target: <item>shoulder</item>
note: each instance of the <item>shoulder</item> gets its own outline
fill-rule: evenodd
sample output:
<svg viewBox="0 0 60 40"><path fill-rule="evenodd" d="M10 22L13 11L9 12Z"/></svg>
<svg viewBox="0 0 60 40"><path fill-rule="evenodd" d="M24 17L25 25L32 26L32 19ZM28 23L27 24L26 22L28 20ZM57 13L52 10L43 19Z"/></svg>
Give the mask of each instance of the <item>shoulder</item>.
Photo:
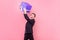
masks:
<svg viewBox="0 0 60 40"><path fill-rule="evenodd" d="M35 19L31 19L33 20L34 23L35 21Z"/></svg>

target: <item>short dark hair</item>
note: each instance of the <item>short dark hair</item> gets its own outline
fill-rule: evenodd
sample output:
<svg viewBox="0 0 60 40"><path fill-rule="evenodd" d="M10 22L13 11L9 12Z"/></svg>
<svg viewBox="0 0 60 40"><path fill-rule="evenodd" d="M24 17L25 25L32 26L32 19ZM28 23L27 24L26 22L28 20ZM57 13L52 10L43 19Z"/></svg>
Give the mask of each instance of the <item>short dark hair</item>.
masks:
<svg viewBox="0 0 60 40"><path fill-rule="evenodd" d="M31 13L35 16L33 17L36 17L36 14L35 13Z"/></svg>

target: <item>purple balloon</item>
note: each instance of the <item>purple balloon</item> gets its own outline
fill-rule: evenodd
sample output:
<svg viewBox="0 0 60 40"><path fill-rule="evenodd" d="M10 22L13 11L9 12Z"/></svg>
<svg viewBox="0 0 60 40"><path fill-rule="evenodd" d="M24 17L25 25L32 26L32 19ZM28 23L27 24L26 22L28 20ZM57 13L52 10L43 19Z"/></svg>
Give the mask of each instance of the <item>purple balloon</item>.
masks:
<svg viewBox="0 0 60 40"><path fill-rule="evenodd" d="M20 6L22 11L24 11L24 8L26 8L27 12L31 12L30 11L32 7L29 3L25 2L22 2Z"/></svg>

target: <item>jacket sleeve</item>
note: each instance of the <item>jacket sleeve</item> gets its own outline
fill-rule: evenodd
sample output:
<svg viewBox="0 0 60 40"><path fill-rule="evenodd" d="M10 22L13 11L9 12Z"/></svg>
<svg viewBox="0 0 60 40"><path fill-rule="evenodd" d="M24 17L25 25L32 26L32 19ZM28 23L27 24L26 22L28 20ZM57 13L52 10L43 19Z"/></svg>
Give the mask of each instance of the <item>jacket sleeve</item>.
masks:
<svg viewBox="0 0 60 40"><path fill-rule="evenodd" d="M33 20L33 22L28 20L32 20L30 19L29 18L27 14L24 14L24 18L28 21L29 21L30 24L32 24L36 21Z"/></svg>
<svg viewBox="0 0 60 40"><path fill-rule="evenodd" d="M24 18L28 21L30 20L27 14L24 14Z"/></svg>

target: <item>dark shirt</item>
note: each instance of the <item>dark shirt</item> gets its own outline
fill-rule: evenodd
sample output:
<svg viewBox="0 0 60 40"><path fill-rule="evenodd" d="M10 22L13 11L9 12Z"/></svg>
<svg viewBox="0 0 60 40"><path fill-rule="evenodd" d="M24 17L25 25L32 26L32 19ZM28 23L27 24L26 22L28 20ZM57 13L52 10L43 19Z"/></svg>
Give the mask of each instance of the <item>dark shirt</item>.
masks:
<svg viewBox="0 0 60 40"><path fill-rule="evenodd" d="M25 33L33 33L33 26L35 22L35 20L33 19L28 19L30 18L26 15L28 14L24 14L25 19L27 20L25 29Z"/></svg>

